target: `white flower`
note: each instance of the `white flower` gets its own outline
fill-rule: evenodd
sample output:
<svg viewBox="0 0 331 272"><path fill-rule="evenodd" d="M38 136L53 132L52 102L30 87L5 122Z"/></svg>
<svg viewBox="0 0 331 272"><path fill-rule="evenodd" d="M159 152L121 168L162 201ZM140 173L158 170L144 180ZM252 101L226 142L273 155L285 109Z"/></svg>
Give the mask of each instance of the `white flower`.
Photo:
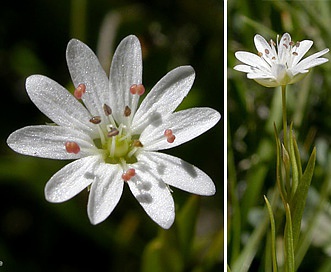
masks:
<svg viewBox="0 0 331 272"><path fill-rule="evenodd" d="M117 204L122 194L124 183L127 183L132 193L150 217L163 228L169 228L175 219L174 204L169 185L200 195L214 195L215 187L210 177L196 167L180 159L157 151L174 147L195 138L215 125L220 120L220 114L211 108L195 108L173 112L188 93L193 83L195 75L192 67L186 66L178 67L167 74L152 88L138 108L139 98L145 91L142 81L142 60L140 43L135 36L127 36L119 45L114 55L108 79L95 54L83 43L74 39L69 42L66 53L69 70L76 89L73 95L56 82L42 75L33 75L27 78L26 85L27 93L38 108L57 125L28 126L13 132L7 140L8 145L16 152L32 156L55 159L78 159L70 163L53 175L46 185L45 190L46 199L51 202L63 202L73 197L85 188L91 186L88 202L88 215L92 224L98 224L109 216Z"/></svg>
<svg viewBox="0 0 331 272"><path fill-rule="evenodd" d="M302 79L309 71L309 69L315 66L320 65L328 61L328 59L319 57L329 52L329 49L325 49L310 56L302 60L302 57L306 54L313 44L313 41L305 40L295 43L291 40L291 36L286 32L279 41L277 36L277 44L271 40L269 44L261 35L255 35L254 40L255 46L258 52L258 55L248 52L239 51L235 53L237 59L245 64L235 66L234 69L246 73L249 79L253 79L260 84L267 87L274 87L283 85L292 84Z"/></svg>

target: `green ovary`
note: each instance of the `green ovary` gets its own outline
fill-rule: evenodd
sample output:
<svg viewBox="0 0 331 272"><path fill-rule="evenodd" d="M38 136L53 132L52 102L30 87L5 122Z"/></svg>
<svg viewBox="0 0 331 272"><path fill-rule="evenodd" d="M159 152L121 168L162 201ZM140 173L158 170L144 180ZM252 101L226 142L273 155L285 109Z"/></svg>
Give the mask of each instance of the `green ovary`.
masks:
<svg viewBox="0 0 331 272"><path fill-rule="evenodd" d="M130 144L131 141L125 140L127 139L122 140L118 137L115 137L108 139L108 150L110 151L109 155L112 157L119 158L124 157L128 154L129 150ZM112 149L114 145L114 149L112 151ZM115 141L115 144L112 142ZM112 155L113 152L113 157Z"/></svg>
<svg viewBox="0 0 331 272"><path fill-rule="evenodd" d="M135 156L133 155L134 151L132 152L133 149L137 149L133 146L133 141L131 137L125 138L119 136L115 136L107 139L106 143L102 146L105 151L105 162L113 164L117 164L120 163L120 164L124 161L127 163L133 163L137 161Z"/></svg>

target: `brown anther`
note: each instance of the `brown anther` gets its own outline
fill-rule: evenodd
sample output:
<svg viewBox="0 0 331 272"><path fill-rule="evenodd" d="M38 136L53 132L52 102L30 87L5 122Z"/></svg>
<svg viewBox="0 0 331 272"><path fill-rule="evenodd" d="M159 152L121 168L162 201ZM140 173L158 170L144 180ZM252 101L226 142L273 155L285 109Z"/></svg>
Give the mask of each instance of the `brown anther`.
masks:
<svg viewBox="0 0 331 272"><path fill-rule="evenodd" d="M288 46L285 44L282 45L287 49L288 49Z"/></svg>
<svg viewBox="0 0 331 272"><path fill-rule="evenodd" d="M107 104L103 104L103 109L106 116L108 116L112 114L112 109Z"/></svg>
<svg viewBox="0 0 331 272"><path fill-rule="evenodd" d="M265 49L265 53L268 54L269 54L269 50L267 49Z"/></svg>
<svg viewBox="0 0 331 272"><path fill-rule="evenodd" d="M274 56L273 55L272 60L276 60L276 57Z"/></svg>
<svg viewBox="0 0 331 272"><path fill-rule="evenodd" d="M270 41L270 45L276 46L276 43L271 39Z"/></svg>
<svg viewBox="0 0 331 272"><path fill-rule="evenodd" d="M261 57L263 56L263 53L262 52L258 52L258 56Z"/></svg>
<svg viewBox="0 0 331 272"><path fill-rule="evenodd" d="M292 40L289 44L291 46L293 46L295 44Z"/></svg>
<svg viewBox="0 0 331 272"><path fill-rule="evenodd" d="M139 141L141 140L133 140L132 146L133 145L135 147L143 147L143 144Z"/></svg>
<svg viewBox="0 0 331 272"><path fill-rule="evenodd" d="M98 124L101 123L101 117L99 116L96 116L92 117L89 121L94 124Z"/></svg>
<svg viewBox="0 0 331 272"><path fill-rule="evenodd" d="M299 54L296 52L291 53L295 56L297 56Z"/></svg>
<svg viewBox="0 0 331 272"><path fill-rule="evenodd" d="M129 106L125 106L124 112L124 116L127 117L131 115L131 108L130 110Z"/></svg>
<svg viewBox="0 0 331 272"><path fill-rule="evenodd" d="M84 84L79 84L75 90L74 91L74 95L77 99L81 99L83 94L86 92L86 85Z"/></svg>
<svg viewBox="0 0 331 272"><path fill-rule="evenodd" d="M300 42L299 41L295 43L297 44L294 46L299 47L300 46Z"/></svg>
<svg viewBox="0 0 331 272"><path fill-rule="evenodd" d="M119 134L119 131L115 128L113 128L108 132L107 137L110 137L108 138L115 136Z"/></svg>
<svg viewBox="0 0 331 272"><path fill-rule="evenodd" d="M65 143L65 147L67 152L69 153L73 153L76 154L80 152L80 148L78 144L75 142L69 141Z"/></svg>

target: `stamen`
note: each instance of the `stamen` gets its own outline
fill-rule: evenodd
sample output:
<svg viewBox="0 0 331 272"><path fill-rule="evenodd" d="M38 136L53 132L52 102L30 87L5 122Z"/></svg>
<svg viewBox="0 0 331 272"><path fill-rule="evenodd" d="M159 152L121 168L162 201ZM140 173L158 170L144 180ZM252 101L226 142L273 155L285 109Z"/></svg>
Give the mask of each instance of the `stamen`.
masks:
<svg viewBox="0 0 331 272"><path fill-rule="evenodd" d="M115 128L113 128L108 132L107 137L110 137L108 138L115 136L119 134L119 131Z"/></svg>
<svg viewBox="0 0 331 272"><path fill-rule="evenodd" d="M80 152L80 148L78 144L75 142L74 142L69 141L65 143L65 147L67 152L69 153L73 153L76 154Z"/></svg>
<svg viewBox="0 0 331 272"><path fill-rule="evenodd" d="M268 54L269 54L269 50L267 49L265 49L265 53Z"/></svg>
<svg viewBox="0 0 331 272"><path fill-rule="evenodd" d="M112 109L106 104L104 104L103 107L104 112L106 116L108 116L112 114Z"/></svg>
<svg viewBox="0 0 331 272"><path fill-rule="evenodd" d="M297 56L299 54L296 52L291 53L295 56Z"/></svg>
<svg viewBox="0 0 331 272"><path fill-rule="evenodd" d="M291 46L293 46L295 44L292 40L289 44Z"/></svg>
<svg viewBox="0 0 331 272"><path fill-rule="evenodd" d="M145 87L141 84L135 84L131 86L130 89L130 93L133 94L138 94L139 96L143 95L145 91Z"/></svg>
<svg viewBox="0 0 331 272"><path fill-rule="evenodd" d="M74 92L74 96L78 99L81 99L83 94L86 92L86 88L85 84L79 84L75 90Z"/></svg>
<svg viewBox="0 0 331 272"><path fill-rule="evenodd" d="M258 52L258 56L261 57L263 56L263 53L262 52Z"/></svg>
<svg viewBox="0 0 331 272"><path fill-rule="evenodd" d="M124 116L127 117L131 115L131 108L130 110L129 106L125 106L124 112Z"/></svg>
<svg viewBox="0 0 331 272"><path fill-rule="evenodd" d="M168 143L173 143L174 142L176 137L173 135L172 135L168 137L167 138Z"/></svg>
<svg viewBox="0 0 331 272"><path fill-rule="evenodd" d="M285 44L282 45L287 49L288 49L288 46Z"/></svg>
<svg viewBox="0 0 331 272"><path fill-rule="evenodd" d="M168 137L173 135L172 130L170 129L166 129L164 133L164 136Z"/></svg>
<svg viewBox="0 0 331 272"><path fill-rule="evenodd" d="M124 181L128 181L133 177L134 177L136 173L135 174L135 169L131 168L129 169L125 172L122 174L122 178Z"/></svg>
<svg viewBox="0 0 331 272"><path fill-rule="evenodd" d="M99 116L96 116L92 117L89 121L94 124L98 124L101 123L101 117Z"/></svg>
<svg viewBox="0 0 331 272"><path fill-rule="evenodd" d="M176 137L175 138L175 134L174 136L173 133L171 129L166 129L164 133L164 136L168 137L167 138L168 143L172 143L174 142Z"/></svg>
<svg viewBox="0 0 331 272"><path fill-rule="evenodd" d="M133 145L135 147L143 147L143 144L139 141L141 140L133 140L132 146Z"/></svg>

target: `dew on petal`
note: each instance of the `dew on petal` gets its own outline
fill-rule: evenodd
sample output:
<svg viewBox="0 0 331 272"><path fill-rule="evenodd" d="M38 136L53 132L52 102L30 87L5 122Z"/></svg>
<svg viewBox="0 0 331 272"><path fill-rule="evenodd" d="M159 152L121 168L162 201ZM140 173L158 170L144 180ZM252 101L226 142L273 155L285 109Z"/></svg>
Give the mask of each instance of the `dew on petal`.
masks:
<svg viewBox="0 0 331 272"><path fill-rule="evenodd" d="M65 147L67 152L69 153L73 153L76 154L80 152L80 148L78 144L75 142L69 141L65 143Z"/></svg>
<svg viewBox="0 0 331 272"><path fill-rule="evenodd" d="M79 84L75 90L74 91L74 95L77 99L81 99L84 93L86 92L86 88L85 84Z"/></svg>

